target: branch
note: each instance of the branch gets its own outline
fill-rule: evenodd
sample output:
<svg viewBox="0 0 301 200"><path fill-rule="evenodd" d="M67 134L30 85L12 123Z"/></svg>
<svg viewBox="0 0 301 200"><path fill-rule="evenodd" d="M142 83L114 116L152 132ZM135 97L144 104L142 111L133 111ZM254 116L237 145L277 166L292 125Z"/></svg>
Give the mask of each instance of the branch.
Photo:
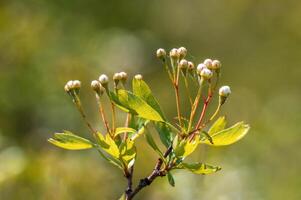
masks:
<svg viewBox="0 0 301 200"><path fill-rule="evenodd" d="M161 177L166 175L166 174L165 170L160 170L163 163L163 160L160 158L159 158L156 164L154 169L150 175L148 177L141 179L139 183L135 189L134 189L132 193L128 195L126 192L126 200L130 200L141 190L145 187L149 185L159 176ZM171 144L164 154L164 158L166 158L172 151L172 146Z"/></svg>

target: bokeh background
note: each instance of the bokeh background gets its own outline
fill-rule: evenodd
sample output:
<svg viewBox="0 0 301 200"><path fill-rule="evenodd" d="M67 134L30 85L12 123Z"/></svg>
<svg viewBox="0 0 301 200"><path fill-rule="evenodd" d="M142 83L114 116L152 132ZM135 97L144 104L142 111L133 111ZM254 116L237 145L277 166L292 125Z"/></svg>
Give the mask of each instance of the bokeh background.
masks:
<svg viewBox="0 0 301 200"><path fill-rule="evenodd" d="M301 97L300 89L301 83L301 2L292 0L281 1L269 0L189 0L185 1L165 0L142 1L138 0L125 1L77 0L1 0L0 6L0 199L7 200L23 199L30 200L68 200L117 199L123 191L126 183L121 172L102 160L95 151L66 151L50 145L46 140L56 131L67 129L86 137L88 133L70 99L63 91L64 83L70 79L80 79L83 84L81 95L89 117L95 126L99 124L93 92L89 88L90 82L102 73L112 74L118 71L126 71L132 76L137 73L143 73L170 119L175 115L175 105L171 103L173 98L171 86L159 62L153 54L158 47L168 48L184 46L189 50L188 59L198 63L208 57L217 58L222 61L223 69L222 82L231 86L233 93L223 110L231 123L242 120L251 124L252 129L243 140L232 146L220 148L200 147L193 159L221 166L223 171L205 177L183 172L175 173L176 188L170 187L166 179L159 179L150 187L144 190L136 198L149 200L153 199L252 200L301 199L301 153L300 149ZM156 159L155 153L146 146L142 137L138 144L139 151L135 174L137 178L147 175L151 171Z"/></svg>

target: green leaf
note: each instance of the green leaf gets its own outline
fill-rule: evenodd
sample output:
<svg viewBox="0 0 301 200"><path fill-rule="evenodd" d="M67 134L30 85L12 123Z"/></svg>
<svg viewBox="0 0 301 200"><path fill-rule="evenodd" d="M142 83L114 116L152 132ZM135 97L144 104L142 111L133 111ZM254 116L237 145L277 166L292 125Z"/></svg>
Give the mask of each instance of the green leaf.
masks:
<svg viewBox="0 0 301 200"><path fill-rule="evenodd" d="M169 172L168 171L167 176L169 184L173 187L175 187L175 181L172 174Z"/></svg>
<svg viewBox="0 0 301 200"><path fill-rule="evenodd" d="M117 200L126 200L126 195L125 194L121 194L123 195Z"/></svg>
<svg viewBox="0 0 301 200"><path fill-rule="evenodd" d="M129 106L128 105L121 102L120 101L117 95L118 94L116 94L113 92L109 91L109 97L111 100L112 101L113 101L116 106L125 112L130 112L134 114L138 114L133 110L130 110Z"/></svg>
<svg viewBox="0 0 301 200"><path fill-rule="evenodd" d="M55 133L53 138L48 139L48 142L52 143L54 145L65 149L72 150L76 150L89 149L93 147L93 143L86 139L78 136L68 131L64 131L64 133Z"/></svg>
<svg viewBox="0 0 301 200"><path fill-rule="evenodd" d="M163 120L164 119L165 119L164 115L157 100L156 99L153 95L151 90L149 87L143 80L133 79L132 84L133 92L134 94L142 99L149 105L159 113Z"/></svg>
<svg viewBox="0 0 301 200"><path fill-rule="evenodd" d="M164 145L168 148L171 144L173 139L173 135L171 131L171 130L166 123L159 122L155 122L154 124L157 131L160 137L160 139Z"/></svg>
<svg viewBox="0 0 301 200"><path fill-rule="evenodd" d="M153 138L151 134L147 131L145 134L145 135L147 142L153 149L154 150L158 153L161 158L164 158L163 154L158 147Z"/></svg>
<svg viewBox="0 0 301 200"><path fill-rule="evenodd" d="M188 138L179 142L174 151L176 156L183 159L189 155L194 152L200 142L199 137L201 137L197 135L193 140L190 140L190 138Z"/></svg>
<svg viewBox="0 0 301 200"><path fill-rule="evenodd" d="M116 128L115 132L115 136L116 136L123 133L127 132L128 133L136 133L137 131L135 129L127 127L120 127Z"/></svg>
<svg viewBox="0 0 301 200"><path fill-rule="evenodd" d="M212 166L207 164L196 162L198 163L181 163L179 168L184 169L186 169L196 174L201 174L205 175L213 173L218 171L221 170L221 167Z"/></svg>
<svg viewBox="0 0 301 200"><path fill-rule="evenodd" d="M225 116L221 116L223 117L219 117L214 123L211 127L208 132L209 135L211 135L217 132L222 131L225 127L227 122L226 121Z"/></svg>
<svg viewBox="0 0 301 200"><path fill-rule="evenodd" d="M125 90L120 89L120 90L116 91L118 92L118 100L124 107L129 109L129 113L130 112L134 114L136 113L142 118L154 121L164 121L164 120L158 112L144 101L144 100L130 92Z"/></svg>
<svg viewBox="0 0 301 200"><path fill-rule="evenodd" d="M119 148L120 154L121 159L125 162L128 168L129 168L134 164L136 156L136 148L133 141L129 139L128 139L124 142L122 142Z"/></svg>
<svg viewBox="0 0 301 200"><path fill-rule="evenodd" d="M209 145L216 146L220 146L229 145L234 143L241 139L246 135L250 128L250 126L249 125L244 123L245 122L239 122L237 123L231 127L218 132L212 134L211 137L213 141L213 144L211 144L208 140L202 141L201 142Z"/></svg>
<svg viewBox="0 0 301 200"><path fill-rule="evenodd" d="M99 144L102 149L115 158L119 159L119 155L120 155L119 149L117 145L114 140L113 140L109 134L106 134L104 137L101 133L97 133L99 140Z"/></svg>

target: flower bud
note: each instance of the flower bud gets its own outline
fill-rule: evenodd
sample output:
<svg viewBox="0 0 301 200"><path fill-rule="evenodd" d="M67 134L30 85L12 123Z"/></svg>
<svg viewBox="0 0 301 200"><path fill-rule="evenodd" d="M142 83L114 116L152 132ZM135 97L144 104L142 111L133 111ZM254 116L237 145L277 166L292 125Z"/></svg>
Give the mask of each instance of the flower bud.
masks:
<svg viewBox="0 0 301 200"><path fill-rule="evenodd" d="M113 76L113 80L116 81L122 80L120 79L122 78L120 73L115 73Z"/></svg>
<svg viewBox="0 0 301 200"><path fill-rule="evenodd" d="M140 74L138 74L133 77L138 80L142 80L143 78L144 77Z"/></svg>
<svg viewBox="0 0 301 200"><path fill-rule="evenodd" d="M184 59L182 59L179 64L179 66L181 69L185 69L188 68L188 61Z"/></svg>
<svg viewBox="0 0 301 200"><path fill-rule="evenodd" d="M180 58L181 59L185 57L187 53L187 49L185 47L181 47L177 50Z"/></svg>
<svg viewBox="0 0 301 200"><path fill-rule="evenodd" d="M102 85L107 85L109 81L109 79L107 75L103 74L101 76L100 74L99 81Z"/></svg>
<svg viewBox="0 0 301 200"><path fill-rule="evenodd" d="M221 62L219 60L216 60L212 61L212 68L215 69L220 69L221 67Z"/></svg>
<svg viewBox="0 0 301 200"><path fill-rule="evenodd" d="M200 74L200 76L206 80L211 78L213 74L212 71L206 68L202 69L202 70Z"/></svg>
<svg viewBox="0 0 301 200"><path fill-rule="evenodd" d="M194 63L190 61L188 61L188 70L193 70L194 68Z"/></svg>
<svg viewBox="0 0 301 200"><path fill-rule="evenodd" d="M178 59L179 58L179 54L177 49L175 48L171 49L171 50L169 54L172 59Z"/></svg>
<svg viewBox="0 0 301 200"><path fill-rule="evenodd" d="M197 72L200 74L203 69L207 69L207 66L205 64L201 63L202 64L198 64L197 68Z"/></svg>
<svg viewBox="0 0 301 200"><path fill-rule="evenodd" d="M203 63L207 66L208 69L212 69L212 60L210 59L205 59Z"/></svg>
<svg viewBox="0 0 301 200"><path fill-rule="evenodd" d="M73 83L73 89L80 89L81 85L81 82L78 80L74 80Z"/></svg>
<svg viewBox="0 0 301 200"><path fill-rule="evenodd" d="M159 48L156 52L156 54L157 58L161 59L165 59L166 55L166 52L163 48Z"/></svg>
<svg viewBox="0 0 301 200"><path fill-rule="evenodd" d="M222 86L219 90L219 95L223 97L227 97L231 94L231 90L229 86Z"/></svg>
<svg viewBox="0 0 301 200"><path fill-rule="evenodd" d="M69 80L71 81L69 81L65 84L64 89L68 94L70 91L73 87L73 81Z"/></svg>
<svg viewBox="0 0 301 200"><path fill-rule="evenodd" d="M121 77L122 82L123 81L126 81L128 76L126 72L121 72L119 73Z"/></svg>
<svg viewBox="0 0 301 200"><path fill-rule="evenodd" d="M96 92L98 96L100 96L104 93L105 89L104 88L100 83L99 81L95 80L94 79L91 83L91 88Z"/></svg>

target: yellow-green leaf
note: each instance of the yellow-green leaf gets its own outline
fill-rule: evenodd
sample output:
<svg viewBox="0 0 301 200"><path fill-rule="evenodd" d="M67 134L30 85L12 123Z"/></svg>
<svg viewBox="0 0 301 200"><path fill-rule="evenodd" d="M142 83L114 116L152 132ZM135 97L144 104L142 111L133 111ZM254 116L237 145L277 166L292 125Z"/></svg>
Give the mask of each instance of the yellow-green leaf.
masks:
<svg viewBox="0 0 301 200"><path fill-rule="evenodd" d="M238 123L237 123L231 127L218 132L212 134L211 137L213 141L213 144L211 144L208 140L202 141L201 142L209 145L216 146L220 146L229 145L234 143L238 141L244 137L247 133L249 131L250 127L249 125L244 123L245 122L240 122Z"/></svg>
<svg viewBox="0 0 301 200"><path fill-rule="evenodd" d="M97 133L99 140L99 144L102 149L115 158L117 158L118 159L120 154L119 151L119 149L117 145L114 140L113 140L109 134L106 134L104 137L101 133Z"/></svg>
<svg viewBox="0 0 301 200"><path fill-rule="evenodd" d="M191 141L188 137L186 140L181 140L183 141L179 142L174 151L176 156L183 159L189 155L194 152L200 142L199 137L200 136L194 136L196 137L192 140Z"/></svg>
<svg viewBox="0 0 301 200"><path fill-rule="evenodd" d="M125 162L128 168L129 168L134 164L136 155L136 148L133 141L129 139L128 139L124 142L122 142L119 148L120 154L121 159Z"/></svg>
<svg viewBox="0 0 301 200"><path fill-rule="evenodd" d="M169 184L173 187L175 187L175 181L172 174L169 172L168 171L167 176Z"/></svg>
<svg viewBox="0 0 301 200"><path fill-rule="evenodd" d="M137 131L135 129L127 127L120 127L116 128L115 132L115 136L126 132L129 133L136 133Z"/></svg>
<svg viewBox="0 0 301 200"><path fill-rule="evenodd" d="M223 130L225 127L227 122L226 121L225 116L221 116L223 117L219 117L214 123L209 130L208 133L210 136L213 135L213 134Z"/></svg>
<svg viewBox="0 0 301 200"><path fill-rule="evenodd" d="M138 114L142 118L154 121L164 121L164 120L158 112L153 108L149 105L141 98L128 91L120 89L117 93L118 93L118 98L119 102L127 108L129 108L130 112L134 113L133 112Z"/></svg>
<svg viewBox="0 0 301 200"><path fill-rule="evenodd" d="M163 119L165 118L163 113L158 102L154 96L153 95L151 90L147 84L147 83L142 80L137 79L133 79L132 84L133 92L134 94L142 99L149 105L159 113Z"/></svg>
<svg viewBox="0 0 301 200"><path fill-rule="evenodd" d="M221 170L221 167L213 166L207 164L196 162L198 163L181 163L179 168L186 169L196 174L201 174L205 175L213 173L218 171Z"/></svg>
<svg viewBox="0 0 301 200"><path fill-rule="evenodd" d="M93 147L93 143L86 139L78 136L68 131L64 131L64 133L55 133L53 138L48 139L48 142L52 143L54 145L65 149L72 150L76 150L89 149Z"/></svg>

